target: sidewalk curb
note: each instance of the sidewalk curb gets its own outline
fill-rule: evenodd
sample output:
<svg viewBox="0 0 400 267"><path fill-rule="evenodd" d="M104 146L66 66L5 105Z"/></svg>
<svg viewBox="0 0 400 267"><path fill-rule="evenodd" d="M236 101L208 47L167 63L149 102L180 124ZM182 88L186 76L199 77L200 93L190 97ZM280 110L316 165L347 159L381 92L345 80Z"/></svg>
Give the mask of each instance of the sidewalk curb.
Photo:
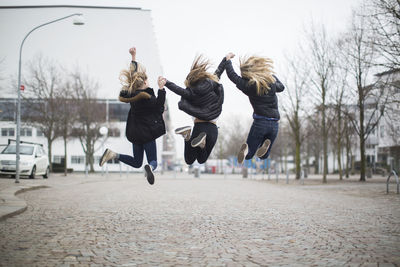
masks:
<svg viewBox="0 0 400 267"><path fill-rule="evenodd" d="M27 205L25 201L15 196L28 191L46 188L49 188L49 186L43 185L24 185L22 186L14 187L10 187L0 191L0 221L2 221L13 216L20 214L27 209Z"/></svg>

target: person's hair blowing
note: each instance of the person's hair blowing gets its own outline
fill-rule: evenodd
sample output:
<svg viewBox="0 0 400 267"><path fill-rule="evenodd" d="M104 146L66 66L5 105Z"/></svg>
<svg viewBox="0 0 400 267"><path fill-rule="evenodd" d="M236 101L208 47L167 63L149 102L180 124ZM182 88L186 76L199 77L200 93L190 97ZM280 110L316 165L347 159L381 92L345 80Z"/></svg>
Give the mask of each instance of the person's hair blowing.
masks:
<svg viewBox="0 0 400 267"><path fill-rule="evenodd" d="M191 67L189 74L188 74L184 83L186 87L190 87L194 85L199 81L205 79L210 79L214 81L218 82L219 80L217 76L208 72L207 71L211 65L210 62L201 55L200 55L195 58L195 59Z"/></svg>
<svg viewBox="0 0 400 267"><path fill-rule="evenodd" d="M138 69L136 70L134 64L131 64L129 70L122 70L119 77L124 90L126 90L130 93L132 93L143 86L148 78L146 74L146 71L144 67L138 63Z"/></svg>
<svg viewBox="0 0 400 267"><path fill-rule="evenodd" d="M240 64L241 76L249 80L250 84L256 84L257 92L258 95L262 95L268 93L270 88L269 84L275 83L275 79L273 76L273 62L271 59L262 57L253 56L246 58L240 59Z"/></svg>

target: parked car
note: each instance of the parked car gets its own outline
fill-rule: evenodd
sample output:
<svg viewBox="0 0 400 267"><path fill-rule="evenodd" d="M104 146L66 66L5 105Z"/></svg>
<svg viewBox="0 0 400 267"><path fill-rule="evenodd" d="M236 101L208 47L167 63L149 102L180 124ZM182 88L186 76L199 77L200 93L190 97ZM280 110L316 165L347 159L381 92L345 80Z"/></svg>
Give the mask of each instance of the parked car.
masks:
<svg viewBox="0 0 400 267"><path fill-rule="evenodd" d="M50 170L48 157L43 148L41 144L31 143L25 142L21 142L20 147L20 176L29 176L29 178L34 179L37 175L41 175L45 178L48 178ZM0 154L0 174L5 175L9 175L16 176L16 143L9 143L3 150Z"/></svg>

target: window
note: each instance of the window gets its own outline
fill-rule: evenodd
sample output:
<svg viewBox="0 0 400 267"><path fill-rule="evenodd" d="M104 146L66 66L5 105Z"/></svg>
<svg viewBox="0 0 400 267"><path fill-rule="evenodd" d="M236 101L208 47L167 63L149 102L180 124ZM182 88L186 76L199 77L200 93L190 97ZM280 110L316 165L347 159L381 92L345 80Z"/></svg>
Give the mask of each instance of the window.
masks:
<svg viewBox="0 0 400 267"><path fill-rule="evenodd" d="M55 163L60 164L64 162L64 156L60 156L57 155L53 156L53 163Z"/></svg>
<svg viewBox="0 0 400 267"><path fill-rule="evenodd" d="M119 129L117 128L110 128L108 132L108 136L111 137L120 137L121 134Z"/></svg>
<svg viewBox="0 0 400 267"><path fill-rule="evenodd" d="M83 156L71 156L71 164L84 164L85 162L85 157Z"/></svg>
<svg viewBox="0 0 400 267"><path fill-rule="evenodd" d="M32 136L32 129L30 128L21 128L20 133L21 136Z"/></svg>
<svg viewBox="0 0 400 267"><path fill-rule="evenodd" d="M13 128L2 128L1 131L1 136L14 136L15 133L15 129Z"/></svg>
<svg viewBox="0 0 400 267"><path fill-rule="evenodd" d="M37 129L36 132L36 136L39 137L44 136L43 132L39 129Z"/></svg>
<svg viewBox="0 0 400 267"><path fill-rule="evenodd" d="M383 125L380 127L380 137L383 138L384 138L385 134L385 129Z"/></svg>

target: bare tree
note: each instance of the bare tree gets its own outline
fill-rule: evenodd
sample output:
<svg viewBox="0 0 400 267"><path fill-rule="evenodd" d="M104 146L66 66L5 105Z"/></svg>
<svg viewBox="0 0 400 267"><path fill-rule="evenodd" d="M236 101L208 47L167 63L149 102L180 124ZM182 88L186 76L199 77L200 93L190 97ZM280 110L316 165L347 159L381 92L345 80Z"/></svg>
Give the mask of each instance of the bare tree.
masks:
<svg viewBox="0 0 400 267"><path fill-rule="evenodd" d="M78 119L75 125L73 136L78 137L79 139L86 157L85 164L90 166L90 172L94 172L94 154L96 150L95 145L101 136L99 132L100 127L106 122L106 110L105 106L97 101L96 94L98 87L97 83L92 81L78 70L77 70L71 74L70 80L70 85L74 91L73 95L77 108Z"/></svg>
<svg viewBox="0 0 400 267"><path fill-rule="evenodd" d="M303 122L305 117L304 112L306 106L306 102L305 100L308 93L308 84L309 80L308 73L300 64L305 61L297 57L289 57L288 62L289 70L287 71L288 75L285 83L287 88L286 92L288 97L284 99L282 107L286 118L290 127L290 133L293 139L295 146L295 169L296 179L300 179L301 171L301 146L304 140L305 136L303 127L304 123Z"/></svg>
<svg viewBox="0 0 400 267"><path fill-rule="evenodd" d="M368 75L373 67L372 60L375 54L374 46L372 42L367 42L367 37L365 27L364 17L360 17L353 14L352 26L349 30L339 42L340 49L344 54L345 64L348 68L350 76L351 75L355 85L355 90L357 97L357 103L355 112L358 113L358 117L347 115L359 137L361 162L360 171L360 181L365 181L366 167L365 142L369 135L374 129L379 122L384 110L381 100L384 96L384 90L376 90L375 84L371 84L367 86L367 81ZM368 115L365 114L368 109Z"/></svg>
<svg viewBox="0 0 400 267"><path fill-rule="evenodd" d="M334 66L332 60L333 56L332 53L331 40L327 35L325 27L322 25L320 29L316 29L312 23L309 33L307 34L308 42L308 53L310 56L310 61L311 83L316 91L317 99L317 105L321 114L321 121L323 150L323 183L327 183L326 177L328 170L328 130L329 126L327 122L326 111L330 87L330 82L333 74Z"/></svg>
<svg viewBox="0 0 400 267"><path fill-rule="evenodd" d="M53 61L46 59L41 56L38 56L28 63L28 69L27 74L23 79L26 86L26 90L23 97L24 103L22 114L24 121L40 129L47 140L48 150L48 156L51 169L52 155L52 143L59 135L57 131L57 124L59 120L60 113L56 97L59 92L63 90L64 86L63 76L59 65Z"/></svg>
<svg viewBox="0 0 400 267"><path fill-rule="evenodd" d="M369 36L369 38L365 38L365 42L373 44L379 55L374 63L389 69L395 69L400 68L400 0L367 0L366 6L361 15L364 17Z"/></svg>

